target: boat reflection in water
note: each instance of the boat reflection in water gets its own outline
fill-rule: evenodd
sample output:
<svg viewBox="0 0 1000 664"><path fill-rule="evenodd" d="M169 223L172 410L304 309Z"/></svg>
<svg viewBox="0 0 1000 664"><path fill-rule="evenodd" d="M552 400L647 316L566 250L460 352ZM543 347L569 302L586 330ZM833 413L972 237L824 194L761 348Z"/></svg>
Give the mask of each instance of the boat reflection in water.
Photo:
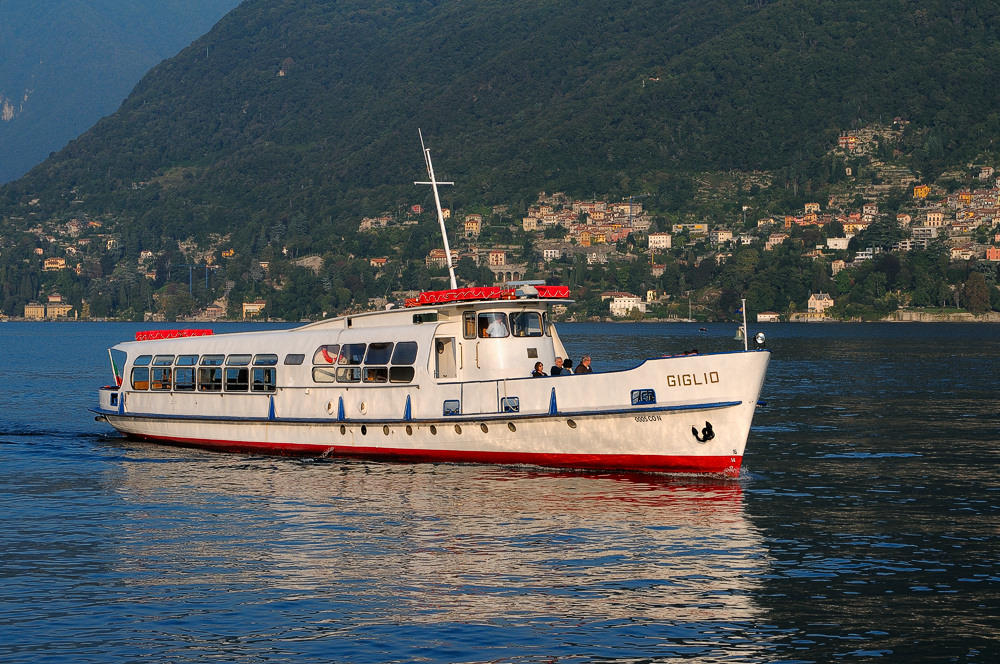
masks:
<svg viewBox="0 0 1000 664"><path fill-rule="evenodd" d="M123 518L117 541L120 578L159 598L176 596L195 606L224 602L217 589L237 590L245 611L268 610L255 637L269 638L290 625L319 639L325 634L402 623L430 626L505 625L512 621L546 632L556 623L634 629L638 625L701 630L705 623L736 631L759 620L762 612L753 597L769 564L760 534L745 515L742 486L737 482L621 474L603 475L487 466L398 464L236 457L177 451L175 456L142 443L126 442L128 458L115 482L135 508ZM670 638L652 632L634 638Z"/></svg>

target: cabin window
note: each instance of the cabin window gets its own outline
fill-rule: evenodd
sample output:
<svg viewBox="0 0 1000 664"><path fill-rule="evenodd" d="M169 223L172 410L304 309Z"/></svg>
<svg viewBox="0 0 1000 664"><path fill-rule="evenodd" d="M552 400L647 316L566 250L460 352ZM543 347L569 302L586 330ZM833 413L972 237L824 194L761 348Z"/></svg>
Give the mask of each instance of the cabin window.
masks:
<svg viewBox="0 0 1000 664"><path fill-rule="evenodd" d="M427 312L425 313L418 313L413 315L412 319L414 324L420 324L426 322L435 322L438 320L438 316L437 312Z"/></svg>
<svg viewBox="0 0 1000 664"><path fill-rule="evenodd" d="M253 361L253 366L277 366L278 358L276 354L259 354L254 356Z"/></svg>
<svg viewBox="0 0 1000 664"><path fill-rule="evenodd" d="M251 356L248 354L232 354L227 357L226 366L246 366L250 364Z"/></svg>
<svg viewBox="0 0 1000 664"><path fill-rule="evenodd" d="M251 392L274 392L276 388L276 368L266 368L256 367L252 369L252 375ZM275 355L275 362L278 360Z"/></svg>
<svg viewBox="0 0 1000 664"><path fill-rule="evenodd" d="M482 338L501 338L509 336L509 328L506 314L501 312L489 312L485 313L480 313L478 317L478 336Z"/></svg>
<svg viewBox="0 0 1000 664"><path fill-rule="evenodd" d="M313 381L320 383L332 383L336 381L336 369L332 367L314 367L312 371Z"/></svg>
<svg viewBox="0 0 1000 664"><path fill-rule="evenodd" d="M246 392L249 387L249 371L247 368L233 367L227 367L225 370L225 391L233 391Z"/></svg>
<svg viewBox="0 0 1000 664"><path fill-rule="evenodd" d="M367 383L385 383L388 379L388 368L384 366L365 366L363 373L363 380Z"/></svg>
<svg viewBox="0 0 1000 664"><path fill-rule="evenodd" d="M203 366L198 368L198 387L199 391L208 392L220 392L222 389L223 375L223 371L220 367L208 366Z"/></svg>
<svg viewBox="0 0 1000 664"><path fill-rule="evenodd" d="M221 366L224 361L224 355L202 355L200 363L203 366Z"/></svg>
<svg viewBox="0 0 1000 664"><path fill-rule="evenodd" d="M180 367L175 369L174 374L174 391L195 391L195 369L192 367Z"/></svg>
<svg viewBox="0 0 1000 664"><path fill-rule="evenodd" d="M361 367L338 367L337 372L337 383L356 383L361 381Z"/></svg>
<svg viewBox="0 0 1000 664"><path fill-rule="evenodd" d="M175 365L178 366L195 366L198 362L198 355L181 355L176 358ZM193 377L193 371L192 374Z"/></svg>
<svg viewBox="0 0 1000 664"><path fill-rule="evenodd" d="M412 381L414 376L414 368L411 366L392 366L389 370L389 381L392 383L408 383Z"/></svg>
<svg viewBox="0 0 1000 664"><path fill-rule="evenodd" d="M353 344L344 344L341 349L339 360L339 365L361 365L365 354L366 344L362 343L355 343Z"/></svg>
<svg viewBox="0 0 1000 664"><path fill-rule="evenodd" d="M443 403L443 416L453 416L461 414L461 410L460 401L456 399L457 400L445 400Z"/></svg>
<svg viewBox="0 0 1000 664"><path fill-rule="evenodd" d="M650 388L643 389L631 390L631 404L636 405L655 404L656 401L655 390Z"/></svg>
<svg viewBox="0 0 1000 664"><path fill-rule="evenodd" d="M476 338L476 313L473 311L467 311L463 313L463 338L470 339Z"/></svg>
<svg viewBox="0 0 1000 664"><path fill-rule="evenodd" d="M365 357L365 364L372 364L381 365L388 364L393 350L393 343L389 342L379 342L369 344L367 354Z"/></svg>
<svg viewBox="0 0 1000 664"><path fill-rule="evenodd" d="M169 366L173 363L174 357L173 355L158 355L153 358L152 366Z"/></svg>
<svg viewBox="0 0 1000 664"><path fill-rule="evenodd" d="M411 365L415 362L417 353L417 342L407 341L409 342L400 342L396 344L392 357L391 363L394 365Z"/></svg>
<svg viewBox="0 0 1000 664"><path fill-rule="evenodd" d="M338 357L340 348L340 344L322 345L315 351L312 361L314 365L329 365L336 364Z"/></svg>
<svg viewBox="0 0 1000 664"><path fill-rule="evenodd" d="M510 314L510 320L513 336L518 337L541 337L543 334L540 314L536 312L518 312Z"/></svg>
<svg viewBox="0 0 1000 664"><path fill-rule="evenodd" d="M304 360L304 354L288 354L285 356L284 363L286 365L299 365L303 364Z"/></svg>
<svg viewBox="0 0 1000 664"><path fill-rule="evenodd" d="M133 363L133 366L149 366L151 359L151 355L142 355L137 357Z"/></svg>
<svg viewBox="0 0 1000 664"><path fill-rule="evenodd" d="M150 380L150 388L153 390L170 391L171 387L171 369L168 367L155 367L151 369Z"/></svg>
<svg viewBox="0 0 1000 664"><path fill-rule="evenodd" d="M131 383L133 390L147 390L149 386L149 369L146 367L136 367L132 368ZM149 356L145 356L147 363L149 359Z"/></svg>
<svg viewBox="0 0 1000 664"><path fill-rule="evenodd" d="M519 412L519 397L503 397L501 400L501 411L505 413Z"/></svg>

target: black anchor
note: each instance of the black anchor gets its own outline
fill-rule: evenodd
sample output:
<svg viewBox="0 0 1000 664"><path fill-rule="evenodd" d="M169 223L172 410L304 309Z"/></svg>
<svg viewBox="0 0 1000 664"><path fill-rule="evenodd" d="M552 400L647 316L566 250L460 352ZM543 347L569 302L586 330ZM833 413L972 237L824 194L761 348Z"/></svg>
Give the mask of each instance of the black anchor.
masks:
<svg viewBox="0 0 1000 664"><path fill-rule="evenodd" d="M705 427L701 430L701 434L700 436L697 427L692 426L692 433L699 442L706 442L712 440L715 436L711 423L706 420Z"/></svg>

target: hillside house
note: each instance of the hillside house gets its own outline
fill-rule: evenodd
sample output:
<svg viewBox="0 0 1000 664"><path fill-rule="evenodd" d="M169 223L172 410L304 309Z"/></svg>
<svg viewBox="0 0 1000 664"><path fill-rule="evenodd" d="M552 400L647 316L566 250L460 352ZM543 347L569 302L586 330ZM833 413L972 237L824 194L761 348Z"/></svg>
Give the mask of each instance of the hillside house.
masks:
<svg viewBox="0 0 1000 664"><path fill-rule="evenodd" d="M478 214L470 214L465 217L464 222L464 233L466 238L477 237L481 234L483 220L482 215Z"/></svg>
<svg viewBox="0 0 1000 664"><path fill-rule="evenodd" d="M66 268L66 262L65 258L57 257L52 257L44 260L43 267L43 271L54 271L61 270Z"/></svg>
<svg viewBox="0 0 1000 664"><path fill-rule="evenodd" d="M266 300L254 300L256 301L243 302L242 307L242 317L245 321L248 317L250 318L258 316L262 313L266 306Z"/></svg>
<svg viewBox="0 0 1000 664"><path fill-rule="evenodd" d="M821 313L825 313L826 310L834 305L834 300L828 293L811 293L807 303L807 310L811 312Z"/></svg>

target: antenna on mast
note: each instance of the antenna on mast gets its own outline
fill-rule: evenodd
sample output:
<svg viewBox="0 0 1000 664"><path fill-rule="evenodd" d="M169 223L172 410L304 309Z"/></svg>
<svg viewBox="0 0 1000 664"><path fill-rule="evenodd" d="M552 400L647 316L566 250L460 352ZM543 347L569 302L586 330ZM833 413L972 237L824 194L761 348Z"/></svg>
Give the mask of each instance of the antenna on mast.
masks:
<svg viewBox="0 0 1000 664"><path fill-rule="evenodd" d="M424 141L422 136L422 132L418 127L418 133L420 137L421 146L429 178L429 182L414 182L415 185L431 185L434 195L435 204L439 223L443 239L444 247L450 279L451 289L457 289L457 284L447 235L444 220L438 189L438 185L453 185L453 182L438 182L435 177L429 149L425 147Z"/></svg>

